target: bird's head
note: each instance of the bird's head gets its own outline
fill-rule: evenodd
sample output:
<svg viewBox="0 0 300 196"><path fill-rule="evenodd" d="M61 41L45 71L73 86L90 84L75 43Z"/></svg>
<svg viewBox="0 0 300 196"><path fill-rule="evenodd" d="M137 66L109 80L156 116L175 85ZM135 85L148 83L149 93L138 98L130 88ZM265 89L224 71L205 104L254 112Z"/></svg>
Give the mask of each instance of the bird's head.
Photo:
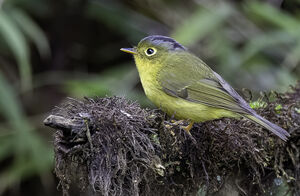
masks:
<svg viewBox="0 0 300 196"><path fill-rule="evenodd" d="M157 35L154 35L146 37L145 38L141 40L137 46L132 48L121 48L121 51L133 54L137 66L139 70L143 68L151 66L152 67L157 64L161 65L166 59L174 54L179 52L186 51L186 48L173 39L169 37Z"/></svg>

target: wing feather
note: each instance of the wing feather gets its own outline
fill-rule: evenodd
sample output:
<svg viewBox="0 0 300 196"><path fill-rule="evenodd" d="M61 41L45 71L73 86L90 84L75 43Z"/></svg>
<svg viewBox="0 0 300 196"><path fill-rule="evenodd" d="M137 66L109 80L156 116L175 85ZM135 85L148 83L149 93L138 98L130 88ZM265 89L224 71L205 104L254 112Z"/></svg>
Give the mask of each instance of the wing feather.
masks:
<svg viewBox="0 0 300 196"><path fill-rule="evenodd" d="M249 114L251 109L248 105L228 83L220 76L211 70L206 64L196 57L192 56L193 60L191 63L190 59L182 62L183 64L178 65L178 62L172 64L172 60L169 61L167 66L160 72L158 79L160 81L162 88L164 92L171 96L177 97L193 102L207 105L212 107L221 108L240 113ZM182 70L183 66L185 69L183 73L189 73L191 74L178 76L173 74L174 70L179 70L175 67L179 65Z"/></svg>

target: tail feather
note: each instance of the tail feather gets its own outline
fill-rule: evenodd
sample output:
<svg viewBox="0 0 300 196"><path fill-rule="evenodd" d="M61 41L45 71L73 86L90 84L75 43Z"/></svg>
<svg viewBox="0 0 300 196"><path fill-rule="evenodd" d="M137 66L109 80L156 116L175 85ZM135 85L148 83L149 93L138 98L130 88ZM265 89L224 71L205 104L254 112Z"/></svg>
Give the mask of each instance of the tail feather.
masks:
<svg viewBox="0 0 300 196"><path fill-rule="evenodd" d="M276 135L282 139L282 140L287 141L287 140L290 135L287 131L280 127L274 124L267 120L255 113L254 113L250 115L245 115L245 117L254 122L259 124L265 128L269 130Z"/></svg>

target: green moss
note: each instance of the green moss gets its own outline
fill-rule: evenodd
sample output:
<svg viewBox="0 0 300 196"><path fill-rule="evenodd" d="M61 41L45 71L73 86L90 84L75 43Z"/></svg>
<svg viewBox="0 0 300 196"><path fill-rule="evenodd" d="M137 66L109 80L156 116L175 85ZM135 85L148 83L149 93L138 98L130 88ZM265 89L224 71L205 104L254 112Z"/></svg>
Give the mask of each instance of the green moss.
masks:
<svg viewBox="0 0 300 196"><path fill-rule="evenodd" d="M279 114L280 114L280 113L282 109L282 105L281 104L277 104L275 108L276 113Z"/></svg>
<svg viewBox="0 0 300 196"><path fill-rule="evenodd" d="M256 109L263 108L267 107L267 103L261 100L256 100L258 101L250 102L249 104L252 109Z"/></svg>

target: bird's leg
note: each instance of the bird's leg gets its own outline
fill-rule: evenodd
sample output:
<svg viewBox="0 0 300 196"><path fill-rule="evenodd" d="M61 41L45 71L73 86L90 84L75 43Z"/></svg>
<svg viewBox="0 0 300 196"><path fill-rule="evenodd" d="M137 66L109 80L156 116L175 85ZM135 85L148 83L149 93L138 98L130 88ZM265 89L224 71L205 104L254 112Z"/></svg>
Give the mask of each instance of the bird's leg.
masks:
<svg viewBox="0 0 300 196"><path fill-rule="evenodd" d="M181 126L181 128L185 130L189 135L191 135L190 130L192 129L194 122L193 121L189 121L189 125L185 126Z"/></svg>

